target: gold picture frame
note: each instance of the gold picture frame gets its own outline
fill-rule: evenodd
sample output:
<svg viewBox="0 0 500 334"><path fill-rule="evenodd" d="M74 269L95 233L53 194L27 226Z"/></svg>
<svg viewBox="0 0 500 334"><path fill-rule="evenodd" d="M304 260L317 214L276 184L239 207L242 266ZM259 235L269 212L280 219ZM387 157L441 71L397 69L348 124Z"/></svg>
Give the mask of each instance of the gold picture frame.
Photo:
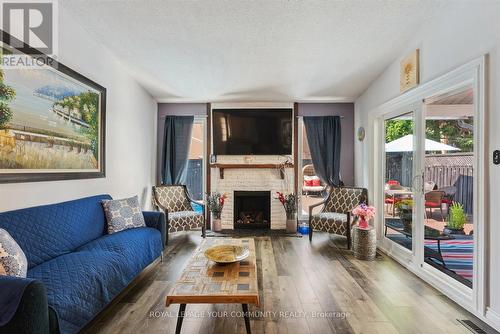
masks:
<svg viewBox="0 0 500 334"><path fill-rule="evenodd" d="M400 91L403 92L407 91L412 88L416 87L419 83L420 78L419 77L419 49L416 49L401 60L400 65Z"/></svg>

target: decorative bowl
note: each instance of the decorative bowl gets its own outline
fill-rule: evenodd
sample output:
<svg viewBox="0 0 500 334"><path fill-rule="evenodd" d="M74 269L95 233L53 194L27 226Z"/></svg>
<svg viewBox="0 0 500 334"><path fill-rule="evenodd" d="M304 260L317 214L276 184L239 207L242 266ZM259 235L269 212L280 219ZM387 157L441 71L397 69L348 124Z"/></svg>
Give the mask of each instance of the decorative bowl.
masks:
<svg viewBox="0 0 500 334"><path fill-rule="evenodd" d="M206 257L210 260L220 264L225 264L237 262L242 260L248 257L250 253L249 249L241 246L233 245L217 245L219 246L214 246L207 249L204 253Z"/></svg>

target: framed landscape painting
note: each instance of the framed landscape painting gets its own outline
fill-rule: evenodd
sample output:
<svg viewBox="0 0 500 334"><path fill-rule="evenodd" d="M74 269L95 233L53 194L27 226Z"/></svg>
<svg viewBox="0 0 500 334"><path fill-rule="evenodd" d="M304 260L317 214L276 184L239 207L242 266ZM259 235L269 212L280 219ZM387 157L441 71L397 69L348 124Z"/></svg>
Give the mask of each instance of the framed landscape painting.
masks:
<svg viewBox="0 0 500 334"><path fill-rule="evenodd" d="M98 84L47 56L40 54L49 62L36 68L7 68L3 65L0 71L0 183L94 178L105 177L105 127L106 89ZM14 50L6 42L6 33L2 33L2 56L14 54ZM36 55L24 55L23 57L36 57Z"/></svg>

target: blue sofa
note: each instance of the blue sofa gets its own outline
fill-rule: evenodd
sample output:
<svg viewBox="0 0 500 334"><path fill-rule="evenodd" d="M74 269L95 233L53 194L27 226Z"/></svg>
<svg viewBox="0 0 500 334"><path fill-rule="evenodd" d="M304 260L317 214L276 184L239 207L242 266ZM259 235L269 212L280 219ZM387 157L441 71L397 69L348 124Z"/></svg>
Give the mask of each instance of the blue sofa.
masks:
<svg viewBox="0 0 500 334"><path fill-rule="evenodd" d="M109 235L101 202L105 199L111 199L110 195L99 195L61 203L35 207L0 213L0 228L7 230L18 243L25 253L28 261L27 279L17 278L15 283L26 283L16 313L8 324L0 327L0 333L76 333L81 329L112 301L139 273L160 256L164 248L166 237L165 215L159 212L143 212L147 227L130 229ZM13 286L12 277L0 276L0 289Z"/></svg>

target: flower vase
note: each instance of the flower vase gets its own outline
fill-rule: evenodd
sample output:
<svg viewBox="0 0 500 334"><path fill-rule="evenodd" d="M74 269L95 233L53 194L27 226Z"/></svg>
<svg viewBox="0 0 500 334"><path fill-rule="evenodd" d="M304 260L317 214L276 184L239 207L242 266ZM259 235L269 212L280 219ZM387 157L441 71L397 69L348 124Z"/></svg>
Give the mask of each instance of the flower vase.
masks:
<svg viewBox="0 0 500 334"><path fill-rule="evenodd" d="M220 215L213 215L212 218L212 230L215 232L220 232L222 229L222 224L221 220Z"/></svg>
<svg viewBox="0 0 500 334"><path fill-rule="evenodd" d="M359 228L363 229L367 229L369 227L368 223L365 219L360 217L358 224Z"/></svg>
<svg viewBox="0 0 500 334"><path fill-rule="evenodd" d="M286 224L286 232L289 233L296 233L297 229L297 220L295 214L296 213L287 213Z"/></svg>

